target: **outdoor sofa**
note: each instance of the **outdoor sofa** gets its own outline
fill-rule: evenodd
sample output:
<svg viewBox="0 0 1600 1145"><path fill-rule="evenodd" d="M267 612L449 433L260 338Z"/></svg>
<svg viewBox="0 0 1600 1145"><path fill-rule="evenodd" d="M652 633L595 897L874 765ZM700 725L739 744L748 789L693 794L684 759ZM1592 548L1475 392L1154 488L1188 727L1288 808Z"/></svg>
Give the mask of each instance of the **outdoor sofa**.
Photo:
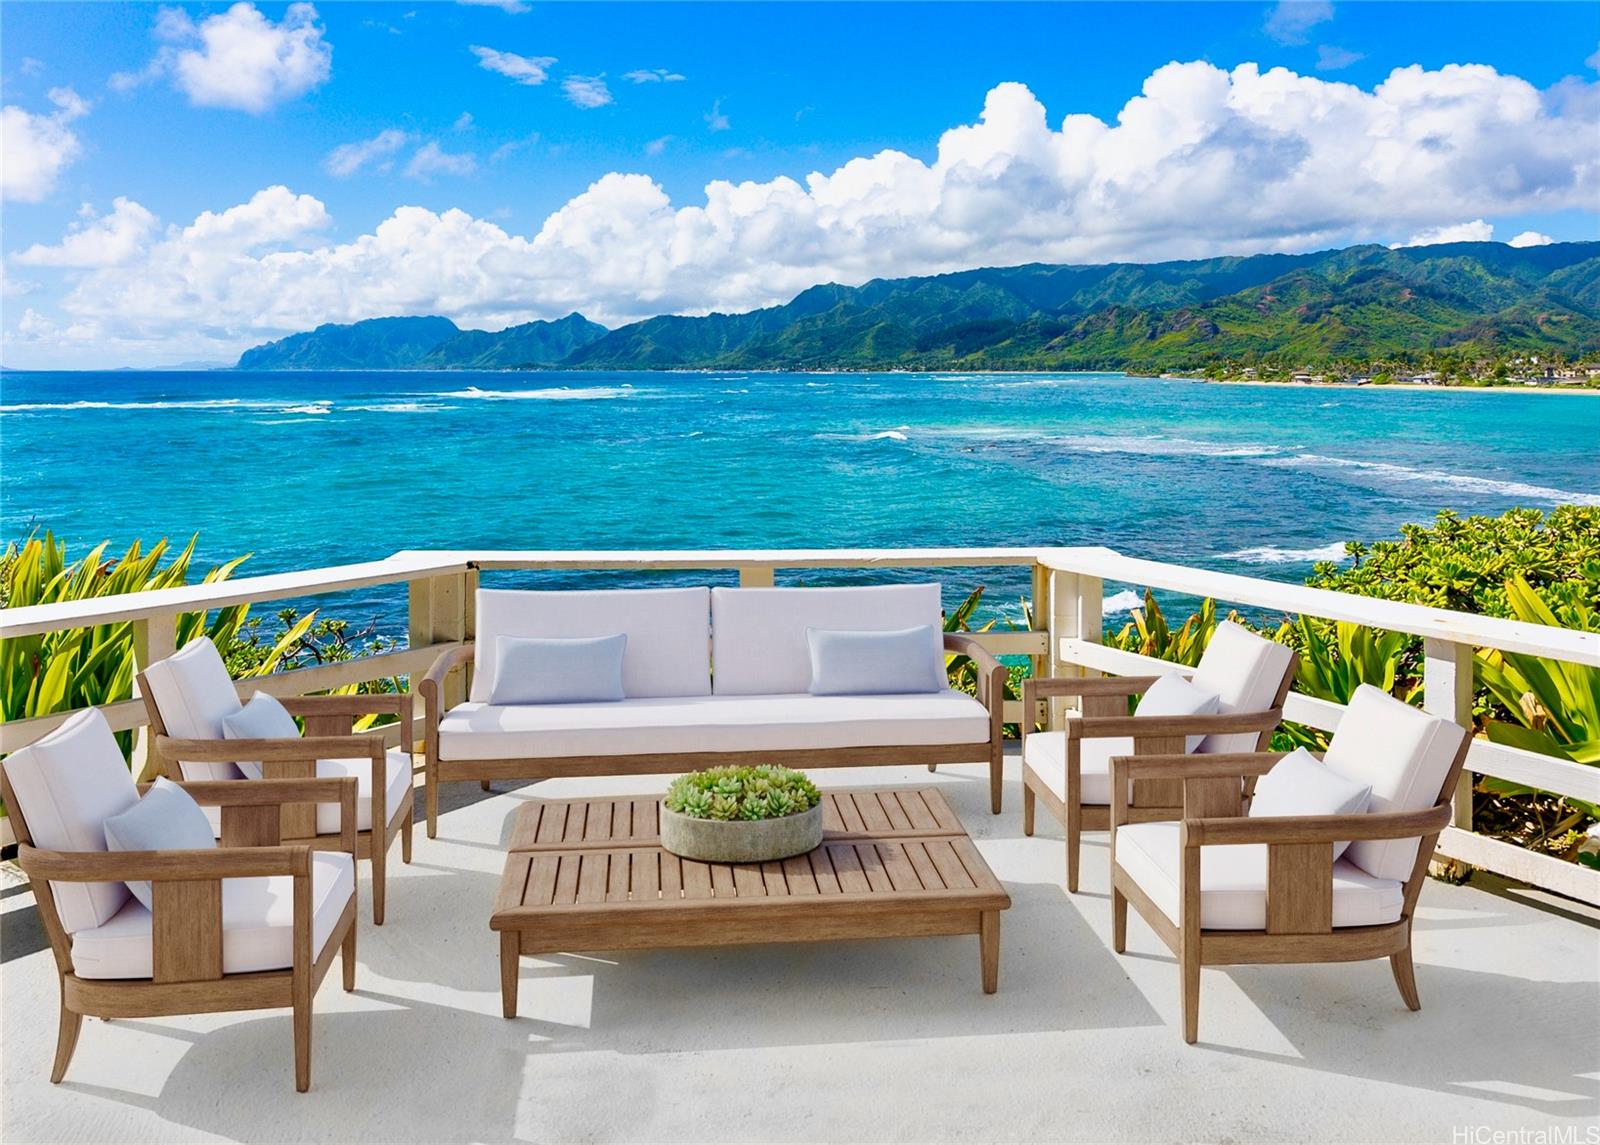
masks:
<svg viewBox="0 0 1600 1145"><path fill-rule="evenodd" d="M1004 667L969 634L943 633L940 586L928 583L886 586L806 588L685 588L585 591L478 590L475 639L445 651L418 685L424 705L426 807L429 837L436 835L439 785L445 782L682 772L717 765L773 764L799 768L988 762L991 810L1001 810ZM592 702L494 703L500 640L613 638L625 635L620 699ZM928 628L929 658L937 662L938 682L925 691L815 695L810 631L891 633ZM942 675L945 655L969 656L978 666L977 697L949 688ZM443 699L446 675L471 664L468 700L445 710Z"/></svg>

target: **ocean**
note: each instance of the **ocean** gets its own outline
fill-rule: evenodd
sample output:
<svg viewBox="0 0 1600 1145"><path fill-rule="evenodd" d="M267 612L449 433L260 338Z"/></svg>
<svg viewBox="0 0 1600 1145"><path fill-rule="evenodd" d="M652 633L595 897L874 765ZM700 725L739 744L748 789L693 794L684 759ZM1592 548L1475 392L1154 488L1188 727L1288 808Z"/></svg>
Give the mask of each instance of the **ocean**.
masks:
<svg viewBox="0 0 1600 1145"><path fill-rule="evenodd" d="M1230 386L1099 374L942 374L381 372L298 373L178 372L29 373L0 374L0 528L12 540L37 524L82 547L199 534L201 567L251 552L239 576L373 559L407 548L637 548L1104 545L1132 555L1297 581L1320 559L1341 559L1344 540L1394 537L1402 523L1430 521L1440 508L1478 514L1564 503L1600 504L1600 398L1540 393ZM327 611L390 634L404 632L403 587L321 598ZM952 600L983 583L994 606L1012 615L1027 583L1023 570L963 570L940 573ZM615 574L501 574L500 582L565 585L641 583ZM1124 586L1107 586L1109 623L1135 599Z"/></svg>

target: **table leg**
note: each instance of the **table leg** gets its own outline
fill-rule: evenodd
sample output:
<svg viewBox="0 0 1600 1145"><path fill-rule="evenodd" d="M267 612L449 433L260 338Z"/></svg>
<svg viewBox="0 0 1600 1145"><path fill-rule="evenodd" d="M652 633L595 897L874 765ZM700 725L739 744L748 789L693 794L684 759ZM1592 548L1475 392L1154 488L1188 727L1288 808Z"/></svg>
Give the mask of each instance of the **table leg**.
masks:
<svg viewBox="0 0 1600 1145"><path fill-rule="evenodd" d="M997 992L998 984L1000 937L1000 915L998 911L985 911L980 913L980 927L979 931L983 990L987 995Z"/></svg>
<svg viewBox="0 0 1600 1145"><path fill-rule="evenodd" d="M500 947L502 1008L503 1016L508 1019L515 1018L517 1014L518 984L520 965L520 933L516 931L502 931L500 935Z"/></svg>

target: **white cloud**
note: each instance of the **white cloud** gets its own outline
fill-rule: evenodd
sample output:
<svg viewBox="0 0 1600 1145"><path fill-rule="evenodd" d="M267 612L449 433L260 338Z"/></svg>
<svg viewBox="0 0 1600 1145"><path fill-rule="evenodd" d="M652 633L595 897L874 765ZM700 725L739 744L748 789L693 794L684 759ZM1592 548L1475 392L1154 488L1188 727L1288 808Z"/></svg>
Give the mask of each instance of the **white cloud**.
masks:
<svg viewBox="0 0 1600 1145"><path fill-rule="evenodd" d="M1295 45L1307 42L1309 30L1316 25L1331 20L1334 14L1332 4L1326 0L1280 0L1268 13L1262 29L1268 36L1282 44Z"/></svg>
<svg viewBox="0 0 1600 1145"><path fill-rule="evenodd" d="M664 152L673 139L672 135L666 135L646 142L644 150L646 154L652 156L658 156Z"/></svg>
<svg viewBox="0 0 1600 1145"><path fill-rule="evenodd" d="M703 116L709 131L718 132L729 130L731 126L729 118L721 110L721 100L714 101L712 109Z"/></svg>
<svg viewBox="0 0 1600 1145"><path fill-rule="evenodd" d="M370 163L380 162L380 169L386 170L389 164L381 162L405 146L410 140L408 133L395 129L386 129L371 139L340 145L328 153L324 160L324 169L336 177L347 177L354 174Z"/></svg>
<svg viewBox="0 0 1600 1145"><path fill-rule="evenodd" d="M562 89L568 101L580 108L593 109L613 103L613 98L603 76L584 76L575 74L567 77L562 81Z"/></svg>
<svg viewBox="0 0 1600 1145"><path fill-rule="evenodd" d="M466 6L495 7L508 14L517 15L530 11L530 6L522 0L456 0L457 3Z"/></svg>
<svg viewBox="0 0 1600 1145"><path fill-rule="evenodd" d="M13 261L22 265L49 267L84 268L115 266L129 261L144 251L147 240L156 229L157 218L140 204L124 197L117 197L110 214L98 216L87 208L81 221L72 225L60 243L54 246L36 244L13 256Z"/></svg>
<svg viewBox="0 0 1600 1145"><path fill-rule="evenodd" d="M1480 218L1472 221L1424 228L1403 242L1391 244L1391 249L1396 249L1463 242L1486 242L1492 240L1494 227Z"/></svg>
<svg viewBox="0 0 1600 1145"><path fill-rule="evenodd" d="M90 105L70 87L56 87L47 93L56 110L50 113L31 113L17 106L7 105L0 112L0 197L21 202L41 202L51 193L61 172L78 158L82 150L81 142L68 125L87 114Z"/></svg>
<svg viewBox="0 0 1600 1145"><path fill-rule="evenodd" d="M1591 144L1600 125L1600 98L1551 99L1524 81L1481 66L1398 69L1374 90L1247 64L1229 71L1199 62L1160 67L1111 122L1077 113L1051 123L1039 101L1020 83L993 88L976 122L945 131L930 162L889 149L798 180L783 175L765 182L712 181L695 201L675 205L660 184L642 174L608 173L553 213L532 234L520 235L464 211L402 206L368 232L338 243L316 240L311 232L327 217L318 201L275 188L279 211L301 218L268 250L239 238L201 241L194 228L169 232L129 263L82 272L60 304L60 326L80 331L68 349L64 331L53 336L59 363L135 359L142 344L149 361L220 357L270 336L383 314L444 314L464 325L492 328L578 310L609 325L660 313L739 311L787 300L809 285L1029 262L1094 263L1317 249L1400 234L1481 237L1444 229L1464 219L1487 231L1494 217L1600 210L1600 160Z"/></svg>
<svg viewBox="0 0 1600 1145"><path fill-rule="evenodd" d="M430 141L416 151L405 168L405 174L410 177L426 180L435 175L467 176L474 173L477 165L474 156L469 153L449 153L442 150L437 143Z"/></svg>
<svg viewBox="0 0 1600 1145"><path fill-rule="evenodd" d="M497 147L490 155L489 160L491 164L498 163L508 158L517 152L535 144L540 140L540 133L534 132L522 138L506 142Z"/></svg>
<svg viewBox="0 0 1600 1145"><path fill-rule="evenodd" d="M515 80L519 84L534 86L543 84L548 78L548 68L557 61L554 57L527 57L474 44L469 50L480 60L480 67Z"/></svg>
<svg viewBox="0 0 1600 1145"><path fill-rule="evenodd" d="M1528 230L1520 233L1510 239L1508 245L1515 248L1521 248L1549 245L1556 241L1550 236L1536 231Z"/></svg>
<svg viewBox="0 0 1600 1145"><path fill-rule="evenodd" d="M1585 59L1586 66L1596 70L1600 70L1600 46L1597 46L1596 51Z"/></svg>
<svg viewBox="0 0 1600 1145"><path fill-rule="evenodd" d="M162 8L156 20L155 36L166 43L142 72L114 74L108 82L114 90L126 91L164 75L197 106L231 108L259 115L324 83L331 74L332 46L327 42L312 3L290 3L281 22L274 23L246 0L242 0L221 13L208 16L197 24L180 8Z"/></svg>
<svg viewBox="0 0 1600 1145"><path fill-rule="evenodd" d="M635 84L678 82L685 80L686 76L661 68L636 70L624 73L623 78Z"/></svg>
<svg viewBox="0 0 1600 1145"><path fill-rule="evenodd" d="M1319 46L1316 67L1320 70L1340 70L1353 65L1365 57L1363 53L1352 51L1339 46L1323 44Z"/></svg>
<svg viewBox="0 0 1600 1145"><path fill-rule="evenodd" d="M474 126L474 116L469 112L462 112L453 123L453 129L456 131L463 131L468 130Z"/></svg>

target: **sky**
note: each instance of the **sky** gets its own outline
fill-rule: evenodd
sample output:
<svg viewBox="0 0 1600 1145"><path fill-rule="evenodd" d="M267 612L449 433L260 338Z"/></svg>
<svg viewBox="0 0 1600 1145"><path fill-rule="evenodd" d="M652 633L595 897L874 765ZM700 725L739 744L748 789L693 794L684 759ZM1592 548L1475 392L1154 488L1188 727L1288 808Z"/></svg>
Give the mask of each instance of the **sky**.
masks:
<svg viewBox="0 0 1600 1145"><path fill-rule="evenodd" d="M243 348L318 324L397 314L444 314L464 327L491 329L577 311L611 326L661 313L739 311L783 302L808 286L1037 261L1091 263L1478 239L1524 244L1600 239L1600 3L1376 3L842 4L233 3L194 5L6 2L0 9L0 363L9 368L84 369L233 361Z"/></svg>

